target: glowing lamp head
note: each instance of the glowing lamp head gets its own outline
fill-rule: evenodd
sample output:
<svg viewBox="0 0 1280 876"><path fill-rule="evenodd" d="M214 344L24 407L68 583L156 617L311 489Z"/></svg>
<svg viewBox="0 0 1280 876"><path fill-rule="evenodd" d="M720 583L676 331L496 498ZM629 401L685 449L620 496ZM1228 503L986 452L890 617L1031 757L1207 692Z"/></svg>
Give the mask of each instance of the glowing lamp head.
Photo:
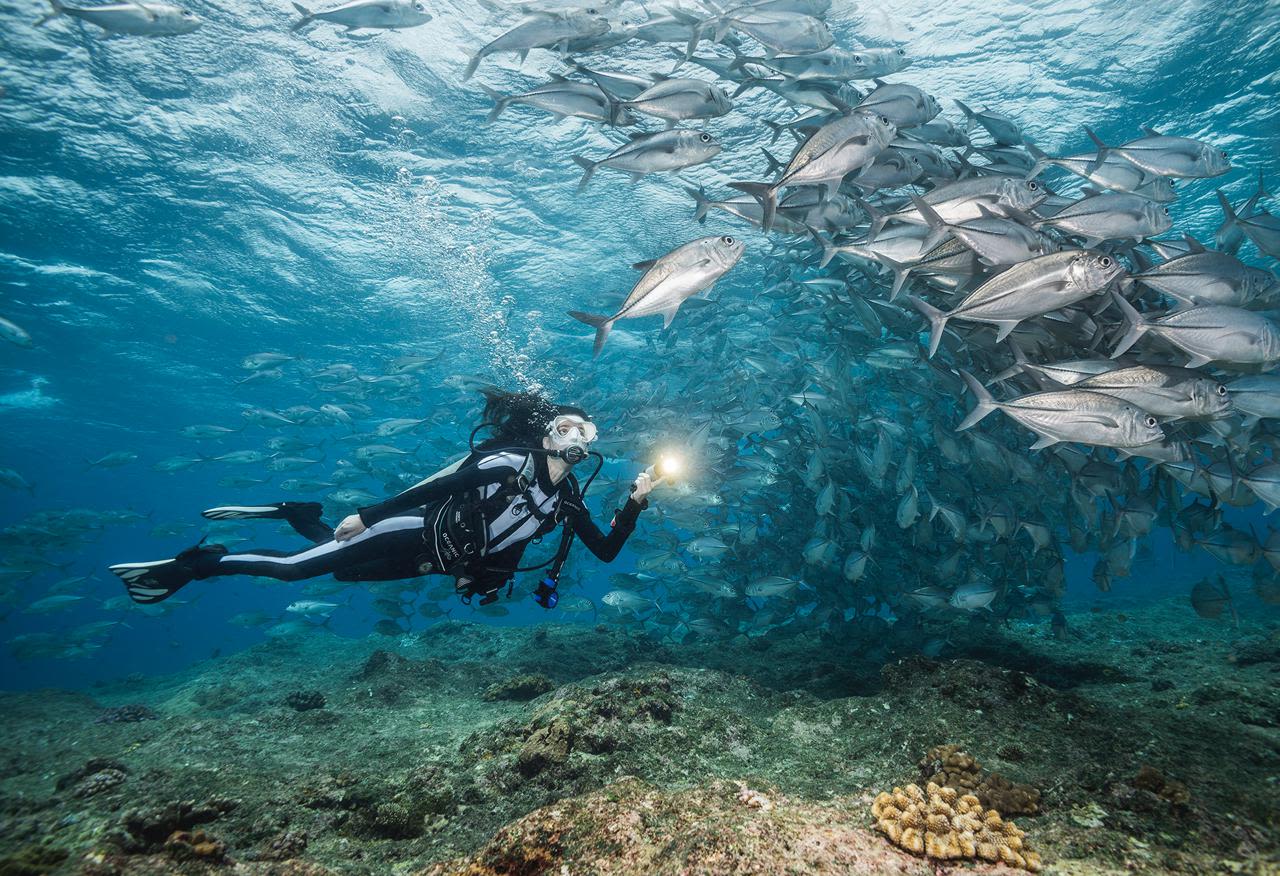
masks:
<svg viewBox="0 0 1280 876"><path fill-rule="evenodd" d="M684 461L679 455L668 453L662 456L656 466L656 470L660 477L664 478L674 478L679 476L682 472L684 468Z"/></svg>

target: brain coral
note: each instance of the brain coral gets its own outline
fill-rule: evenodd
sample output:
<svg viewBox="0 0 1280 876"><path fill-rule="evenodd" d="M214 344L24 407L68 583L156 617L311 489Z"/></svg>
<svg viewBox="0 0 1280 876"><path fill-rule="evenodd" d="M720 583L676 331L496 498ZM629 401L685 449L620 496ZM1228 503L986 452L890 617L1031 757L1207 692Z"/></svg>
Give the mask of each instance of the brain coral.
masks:
<svg viewBox="0 0 1280 876"><path fill-rule="evenodd" d="M1038 854L1026 847L1023 840L1024 834L1014 823L1004 821L996 810L984 810L976 796L930 782L925 790L914 784L878 795L871 808L878 829L896 845L913 853L940 860L971 859L998 862L1036 872L1043 868Z"/></svg>
<svg viewBox="0 0 1280 876"><path fill-rule="evenodd" d="M975 759L955 745L940 745L930 749L918 764L922 781L932 781L942 786L954 788L963 793L971 793L979 799L983 806L995 809L1004 815L1035 815L1040 810L1040 791L1032 786L1012 782L997 773L986 773Z"/></svg>

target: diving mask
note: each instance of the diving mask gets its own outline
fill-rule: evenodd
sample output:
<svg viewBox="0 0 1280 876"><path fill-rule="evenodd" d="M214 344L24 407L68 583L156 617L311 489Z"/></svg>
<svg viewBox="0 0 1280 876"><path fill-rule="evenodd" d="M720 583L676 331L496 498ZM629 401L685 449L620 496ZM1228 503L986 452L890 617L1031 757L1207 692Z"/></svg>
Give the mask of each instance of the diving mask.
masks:
<svg viewBox="0 0 1280 876"><path fill-rule="evenodd" d="M560 457L572 462L576 462L587 457L587 446L596 439L598 433L595 425L579 416L571 415L561 415L553 419L548 428L548 434L552 448Z"/></svg>

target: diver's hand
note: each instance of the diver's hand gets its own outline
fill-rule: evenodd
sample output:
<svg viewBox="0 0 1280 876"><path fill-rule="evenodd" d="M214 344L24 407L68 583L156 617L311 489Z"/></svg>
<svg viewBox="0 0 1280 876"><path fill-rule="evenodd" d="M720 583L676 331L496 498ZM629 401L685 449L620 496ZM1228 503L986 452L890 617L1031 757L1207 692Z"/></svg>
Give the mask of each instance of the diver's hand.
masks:
<svg viewBox="0 0 1280 876"><path fill-rule="evenodd" d="M334 535L335 540L340 542L348 540L366 531L366 528L358 514L352 514L343 520L335 530Z"/></svg>
<svg viewBox="0 0 1280 876"><path fill-rule="evenodd" d="M648 471L644 471L638 475L633 484L630 498L639 503L643 502L654 486L654 481Z"/></svg>

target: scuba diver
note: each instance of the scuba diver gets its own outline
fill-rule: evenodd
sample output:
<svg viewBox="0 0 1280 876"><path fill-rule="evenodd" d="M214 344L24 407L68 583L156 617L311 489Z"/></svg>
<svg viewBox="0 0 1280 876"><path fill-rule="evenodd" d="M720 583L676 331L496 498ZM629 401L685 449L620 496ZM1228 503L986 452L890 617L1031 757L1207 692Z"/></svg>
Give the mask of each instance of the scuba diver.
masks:
<svg viewBox="0 0 1280 876"><path fill-rule="evenodd" d="M488 391L482 422L471 435L488 426L493 433L465 458L386 501L357 510L331 531L321 520L321 504L285 502L268 505L231 505L205 510L208 519L282 519L315 544L291 553L263 550L230 553L224 545L200 543L169 560L115 564L109 569L123 580L134 602L149 604L164 601L191 581L230 575L254 575L292 582L332 573L340 581L397 580L435 573L454 576L458 594L466 603L479 594L481 606L496 601L503 586L510 587L526 546L564 524L564 532L551 569L534 594L542 607L554 608L558 575L574 535L605 563L614 559L634 529L654 482L648 471L637 476L625 506L617 511L607 535L593 522L571 468L591 455L600 460L586 487L598 472L604 458L588 449L597 436L597 428L582 408L553 404L537 394Z"/></svg>

